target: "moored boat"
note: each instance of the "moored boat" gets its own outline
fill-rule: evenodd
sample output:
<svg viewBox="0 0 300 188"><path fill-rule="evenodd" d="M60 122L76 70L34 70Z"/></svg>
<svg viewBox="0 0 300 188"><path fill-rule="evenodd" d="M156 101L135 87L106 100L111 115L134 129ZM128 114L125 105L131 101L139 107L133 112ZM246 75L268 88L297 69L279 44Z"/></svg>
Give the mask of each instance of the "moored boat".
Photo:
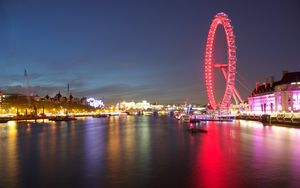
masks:
<svg viewBox="0 0 300 188"><path fill-rule="evenodd" d="M207 133L208 131L204 129L198 128L192 128L188 129L190 131L188 132L195 133Z"/></svg>
<svg viewBox="0 0 300 188"><path fill-rule="evenodd" d="M72 121L77 120L75 117L66 115L67 116L56 116L48 119L51 121Z"/></svg>
<svg viewBox="0 0 300 188"><path fill-rule="evenodd" d="M190 115L182 115L181 118L183 121L184 122L189 123L190 121Z"/></svg>
<svg viewBox="0 0 300 188"><path fill-rule="evenodd" d="M95 118L105 118L109 117L109 114L98 114L93 116Z"/></svg>
<svg viewBox="0 0 300 188"><path fill-rule="evenodd" d="M11 120L8 118L0 118L0 123L6 123Z"/></svg>

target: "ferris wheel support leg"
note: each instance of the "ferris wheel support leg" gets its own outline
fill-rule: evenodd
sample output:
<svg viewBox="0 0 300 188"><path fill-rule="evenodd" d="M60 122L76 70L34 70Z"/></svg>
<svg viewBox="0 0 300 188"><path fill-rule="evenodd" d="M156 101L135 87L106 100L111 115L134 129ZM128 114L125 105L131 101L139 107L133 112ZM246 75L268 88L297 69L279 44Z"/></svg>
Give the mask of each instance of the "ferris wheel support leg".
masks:
<svg viewBox="0 0 300 188"><path fill-rule="evenodd" d="M236 104L239 104L239 102L235 94L236 93L233 93L233 97Z"/></svg>
<svg viewBox="0 0 300 188"><path fill-rule="evenodd" d="M243 103L243 101L239 93L235 87L233 87L234 95L236 95L236 96L240 102L241 103Z"/></svg>
<svg viewBox="0 0 300 188"><path fill-rule="evenodd" d="M239 93L235 87L234 85L232 88L233 92L233 96L236 103L238 104L239 102L242 103L243 103L243 101ZM226 70L225 71L226 66L217 66L220 67L223 74L225 78L226 79L227 79L227 75Z"/></svg>

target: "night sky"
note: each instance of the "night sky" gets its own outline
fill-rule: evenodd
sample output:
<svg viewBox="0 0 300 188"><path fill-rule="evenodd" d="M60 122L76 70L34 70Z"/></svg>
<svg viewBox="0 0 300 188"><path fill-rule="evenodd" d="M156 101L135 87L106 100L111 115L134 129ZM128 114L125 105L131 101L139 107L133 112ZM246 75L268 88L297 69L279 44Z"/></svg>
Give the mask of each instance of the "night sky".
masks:
<svg viewBox="0 0 300 188"><path fill-rule="evenodd" d="M254 88L256 81L263 81L270 76L275 76L275 80L281 79L281 70L300 71L300 2L296 0L265 0L237 1L165 0L93 0L72 1L62 0L0 0L0 87L2 91L23 93L23 76L25 67L29 75L29 82L33 93L43 96L47 94L53 95L60 90L62 94L66 94L68 82L73 96L92 96L103 100L107 104L123 100L140 100L145 99L151 102L168 103L183 103L187 98L191 103L203 104L207 102L204 83L204 55L206 39L209 27L214 16L219 12L225 12L231 18L237 42L237 64L238 78L246 81L249 87ZM222 29L218 29L216 57L223 57L222 52L225 39ZM250 92L236 85L245 99ZM218 86L217 91L222 89Z"/></svg>

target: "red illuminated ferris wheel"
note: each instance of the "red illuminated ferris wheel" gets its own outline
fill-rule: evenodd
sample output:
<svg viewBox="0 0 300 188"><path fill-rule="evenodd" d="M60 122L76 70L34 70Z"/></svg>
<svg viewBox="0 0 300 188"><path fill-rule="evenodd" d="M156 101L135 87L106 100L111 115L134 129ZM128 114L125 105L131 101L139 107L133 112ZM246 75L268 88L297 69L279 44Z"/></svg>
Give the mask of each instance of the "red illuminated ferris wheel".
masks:
<svg viewBox="0 0 300 188"><path fill-rule="evenodd" d="M214 18L211 23L209 31L206 45L205 60L205 78L206 90L208 98L209 103L214 110L218 109L223 110L228 109L231 103L232 94L236 100L237 97L241 102L242 100L240 96L235 88L236 64L236 52L235 37L233 32L233 28L228 17L225 13L218 13ZM225 31L227 43L227 51L228 59L227 64L216 64L213 60L213 50L216 30L219 25L222 25ZM226 84L223 98L221 102L216 102L214 94L214 82L213 84L214 76L214 69L218 69L216 68L220 68L226 80Z"/></svg>

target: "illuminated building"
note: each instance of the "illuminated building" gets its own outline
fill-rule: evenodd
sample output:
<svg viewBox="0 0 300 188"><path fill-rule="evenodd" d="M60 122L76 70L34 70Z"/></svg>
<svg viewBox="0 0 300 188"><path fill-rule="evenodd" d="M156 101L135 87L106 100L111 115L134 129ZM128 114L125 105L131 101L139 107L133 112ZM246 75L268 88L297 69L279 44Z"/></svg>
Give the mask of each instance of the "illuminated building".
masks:
<svg viewBox="0 0 300 188"><path fill-rule="evenodd" d="M119 104L119 108L125 110L135 109L136 105L135 106L135 102L131 101L133 102L128 102L124 101Z"/></svg>
<svg viewBox="0 0 300 188"><path fill-rule="evenodd" d="M145 100L144 100L140 102L133 102L135 101L128 102L124 101L116 105L120 107L118 108L121 110L129 111L134 110L142 110L140 111L149 110L163 110L164 106L164 105L153 103L155 104L151 104Z"/></svg>
<svg viewBox="0 0 300 188"><path fill-rule="evenodd" d="M141 102L136 103L136 108L138 109L147 110L145 109L150 109L151 108L151 104L145 100L144 100Z"/></svg>
<svg viewBox="0 0 300 188"><path fill-rule="evenodd" d="M284 71L282 79L278 81L274 82L274 79L266 80L262 85L256 84L256 87L248 98L249 102L249 107L250 112L257 114L265 114L291 112L300 112L300 72L288 72Z"/></svg>
<svg viewBox="0 0 300 188"><path fill-rule="evenodd" d="M67 107L69 113L78 113L82 112L98 110L104 106L103 102L98 100L90 100L88 101L85 97L81 98L75 98L71 95L67 96L64 96L59 93L53 97L47 95L44 97L39 97L38 95L30 96L30 103L28 103L28 98L26 95L15 93L4 93L0 92L0 116L5 116L12 115L10 116L31 115L35 115L42 114L51 115L60 113L65 112Z"/></svg>

